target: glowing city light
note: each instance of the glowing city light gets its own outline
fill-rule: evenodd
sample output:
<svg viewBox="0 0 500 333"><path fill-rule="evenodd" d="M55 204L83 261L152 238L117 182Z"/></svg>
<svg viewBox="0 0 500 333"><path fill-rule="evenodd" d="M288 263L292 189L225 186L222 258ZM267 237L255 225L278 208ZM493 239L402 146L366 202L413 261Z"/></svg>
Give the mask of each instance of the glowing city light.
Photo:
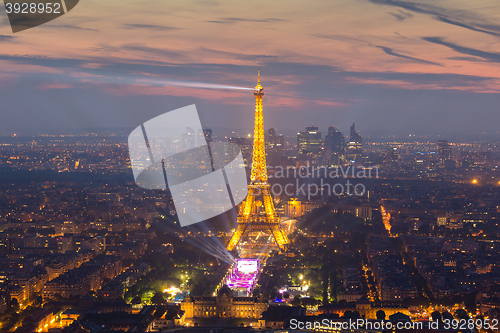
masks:
<svg viewBox="0 0 500 333"><path fill-rule="evenodd" d="M237 261L237 270L245 274L254 273L258 271L258 260L251 259L247 260L241 259Z"/></svg>
<svg viewBox="0 0 500 333"><path fill-rule="evenodd" d="M175 295L182 292L181 291L179 288L175 287L171 286L173 287L166 288L162 291L165 293L172 294L170 295Z"/></svg>
<svg viewBox="0 0 500 333"><path fill-rule="evenodd" d="M245 288L249 294L251 293L256 281L259 269L259 259L238 259L235 266L231 270L225 280L225 284L230 288L234 290L234 289Z"/></svg>

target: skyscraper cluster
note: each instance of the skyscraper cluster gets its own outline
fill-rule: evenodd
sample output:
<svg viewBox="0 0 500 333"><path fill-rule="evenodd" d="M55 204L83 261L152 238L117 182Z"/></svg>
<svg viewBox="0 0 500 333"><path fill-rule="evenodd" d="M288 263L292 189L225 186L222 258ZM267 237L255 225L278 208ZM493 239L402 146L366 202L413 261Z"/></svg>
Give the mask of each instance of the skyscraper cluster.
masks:
<svg viewBox="0 0 500 333"><path fill-rule="evenodd" d="M331 126L328 127L328 132L324 137L318 126L313 125L305 127L305 130L297 133L296 150L292 151L286 149L284 135L278 134L274 128L268 129L265 133L266 159L268 166L290 166L313 165L331 166L345 164L345 163L352 164L359 163L365 156L363 153L362 136L356 132L354 122L350 128L350 136L346 137L337 127ZM229 142L236 143L241 147L246 167L250 169L252 156L253 142L253 137L230 137Z"/></svg>
<svg viewBox="0 0 500 333"><path fill-rule="evenodd" d="M297 161L301 164L308 163L314 165L338 165L346 162L353 164L361 158L363 154L362 137L356 132L354 122L350 129L350 136L346 142L344 135L338 128L331 126L328 129L328 133L323 140L322 135L317 126L312 126L306 127L306 130L298 133L297 141L298 153Z"/></svg>

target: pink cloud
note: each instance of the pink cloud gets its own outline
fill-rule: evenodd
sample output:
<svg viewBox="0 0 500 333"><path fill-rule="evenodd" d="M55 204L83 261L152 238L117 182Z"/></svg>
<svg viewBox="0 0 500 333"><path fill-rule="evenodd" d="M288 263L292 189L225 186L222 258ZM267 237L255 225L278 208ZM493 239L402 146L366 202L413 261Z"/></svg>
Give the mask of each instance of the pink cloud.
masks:
<svg viewBox="0 0 500 333"><path fill-rule="evenodd" d="M63 83L59 83L56 82L52 83L43 83L36 86L37 89L44 90L63 89L70 89L75 88L75 86L71 84Z"/></svg>
<svg viewBox="0 0 500 333"><path fill-rule="evenodd" d="M447 90L470 91L478 93L496 93L500 92L500 83L496 80L488 80L481 82L473 81L475 82L466 82L468 85L445 85L438 83L418 83L401 80L386 80L371 78L347 78L346 80L351 83L360 84L367 84L382 85L398 89L419 90Z"/></svg>

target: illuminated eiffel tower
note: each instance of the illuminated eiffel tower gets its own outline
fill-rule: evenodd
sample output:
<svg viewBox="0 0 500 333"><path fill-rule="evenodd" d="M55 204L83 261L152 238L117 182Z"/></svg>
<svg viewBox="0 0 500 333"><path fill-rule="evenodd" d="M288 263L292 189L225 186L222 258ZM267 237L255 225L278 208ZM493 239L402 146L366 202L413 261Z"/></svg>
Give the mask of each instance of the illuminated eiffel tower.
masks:
<svg viewBox="0 0 500 333"><path fill-rule="evenodd" d="M258 74L258 83L254 90L255 102L255 117L254 136L252 165L250 183L248 186L248 192L247 199L242 203L243 207L237 219L238 225L227 247L229 251L233 250L243 237L248 236L249 232L257 231L268 232L272 234L277 245L282 251L286 250L287 245L289 242L288 238L280 226L280 217L276 214L267 175L265 146L262 102L264 94L263 88L260 83L260 68ZM260 210L262 205L264 206L264 211Z"/></svg>

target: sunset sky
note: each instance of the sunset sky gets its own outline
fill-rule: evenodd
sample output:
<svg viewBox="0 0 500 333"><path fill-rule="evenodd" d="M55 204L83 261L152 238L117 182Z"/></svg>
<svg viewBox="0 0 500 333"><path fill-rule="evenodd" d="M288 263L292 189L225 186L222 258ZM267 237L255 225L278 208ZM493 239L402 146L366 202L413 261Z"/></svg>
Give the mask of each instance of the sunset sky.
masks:
<svg viewBox="0 0 500 333"><path fill-rule="evenodd" d="M373 0L323 0L223 1L157 0L145 1L117 0L82 0L70 13L44 25L13 34L4 7L0 4L0 134L29 129L118 127L133 127L159 114L190 104L196 104L205 127L225 127L245 130L253 128L253 95L251 90L256 84L257 68L261 68L264 97L265 128L274 127L280 130L302 130L307 125L316 124L324 131L329 125L338 126L345 134L353 120L360 132L412 133L431 132L482 131L497 132L500 119L500 5L497 1L443 0L421 1Z"/></svg>

